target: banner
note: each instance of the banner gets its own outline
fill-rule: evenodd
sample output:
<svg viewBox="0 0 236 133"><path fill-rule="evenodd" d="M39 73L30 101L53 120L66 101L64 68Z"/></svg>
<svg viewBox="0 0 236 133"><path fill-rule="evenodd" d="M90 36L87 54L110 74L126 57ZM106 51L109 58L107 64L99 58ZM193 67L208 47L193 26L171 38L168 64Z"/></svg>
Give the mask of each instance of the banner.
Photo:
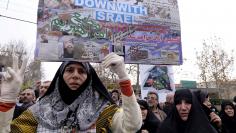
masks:
<svg viewBox="0 0 236 133"><path fill-rule="evenodd" d="M141 96L143 100L146 96L147 98L147 93L150 91L154 91L158 93L159 97L159 101L165 101L166 94L175 91L174 76L172 66L166 66L148 65L140 65L140 74L141 92Z"/></svg>
<svg viewBox="0 0 236 133"><path fill-rule="evenodd" d="M154 0L39 0L38 15L37 40L35 52L35 59L46 61L54 61L73 60L95 62L101 62L104 56L111 52L114 52L124 57L126 63L153 64L167 64L178 65L182 63L180 28L179 13L176 0L159 0L158 2Z"/></svg>

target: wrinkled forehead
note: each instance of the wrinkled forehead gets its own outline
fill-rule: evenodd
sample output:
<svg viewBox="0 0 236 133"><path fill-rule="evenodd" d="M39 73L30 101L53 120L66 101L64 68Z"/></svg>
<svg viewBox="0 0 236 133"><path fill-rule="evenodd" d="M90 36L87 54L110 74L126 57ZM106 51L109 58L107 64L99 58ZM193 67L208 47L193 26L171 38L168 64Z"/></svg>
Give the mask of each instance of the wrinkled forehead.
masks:
<svg viewBox="0 0 236 133"><path fill-rule="evenodd" d="M85 70L85 68L80 64L70 64L66 66L65 69L72 68L81 69Z"/></svg>
<svg viewBox="0 0 236 133"><path fill-rule="evenodd" d="M148 92L147 97L150 98L156 98L154 99L158 100L158 94L153 92Z"/></svg>
<svg viewBox="0 0 236 133"><path fill-rule="evenodd" d="M29 93L33 95L34 91L30 89L25 89L27 90L24 90L21 94Z"/></svg>
<svg viewBox="0 0 236 133"><path fill-rule="evenodd" d="M47 82L43 82L41 86L49 86L51 83L51 81L45 81Z"/></svg>

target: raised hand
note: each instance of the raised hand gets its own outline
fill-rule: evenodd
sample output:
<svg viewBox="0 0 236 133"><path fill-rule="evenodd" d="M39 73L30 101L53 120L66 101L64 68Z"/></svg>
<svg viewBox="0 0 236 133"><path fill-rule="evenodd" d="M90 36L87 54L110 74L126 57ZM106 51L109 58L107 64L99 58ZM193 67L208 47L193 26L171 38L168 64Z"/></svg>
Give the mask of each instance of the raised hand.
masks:
<svg viewBox="0 0 236 133"><path fill-rule="evenodd" d="M120 80L125 80L129 79L128 75L125 69L124 59L123 57L118 55L114 53L109 53L104 59L102 63L102 65L106 68L110 68L111 71L117 74Z"/></svg>
<svg viewBox="0 0 236 133"><path fill-rule="evenodd" d="M23 82L24 74L27 62L27 58L23 59L23 61L22 65L19 69L18 62L18 58L14 53L13 55L13 66L11 67L7 67L7 72L2 73L2 79L0 89L0 102L11 103L17 102L16 101L16 99L20 90L20 88Z"/></svg>

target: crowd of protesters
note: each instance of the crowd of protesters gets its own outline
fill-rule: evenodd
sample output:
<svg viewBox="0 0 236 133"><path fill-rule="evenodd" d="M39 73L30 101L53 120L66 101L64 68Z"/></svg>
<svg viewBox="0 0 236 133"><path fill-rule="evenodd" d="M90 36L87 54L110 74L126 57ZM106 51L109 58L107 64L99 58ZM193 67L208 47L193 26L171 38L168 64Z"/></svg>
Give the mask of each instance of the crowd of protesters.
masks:
<svg viewBox="0 0 236 133"><path fill-rule="evenodd" d="M67 132L72 133L111 133L201 133L236 133L236 95L232 101L226 99L222 102L220 111L210 102L210 98L207 92L199 90L195 91L187 89L176 90L175 93L169 93L167 94L165 103L161 104L159 101L158 91L148 91L146 99L136 98L132 87L131 86L131 81L125 69L123 57L112 53L104 58L102 65L118 75L119 79L119 87L109 92L101 82L92 66L88 63L84 62L70 61L63 62L56 73L52 81L37 82L34 87L20 91L20 87L23 81L23 75L26 64L26 61L23 61L22 65L19 69L17 58L13 55L13 66L8 68L8 74L2 74L0 100L0 133L9 133L7 132L20 133L34 132L43 133L63 133Z"/></svg>
<svg viewBox="0 0 236 133"><path fill-rule="evenodd" d="M221 106L221 111L219 111L214 105L210 103L209 94L205 91L197 90L181 89L183 90L178 90L174 93L167 94L166 98L166 102L161 106L154 107L159 109L157 110L163 110L167 115L163 122L156 114L154 119L152 114L154 114L158 111L154 110L152 104L148 104L151 99L158 103L158 95L153 96L149 94L156 94L153 91L149 92L146 100L138 100L138 102L142 111L143 123L142 128L138 131L141 133L236 133L236 95L234 98L234 102L229 100L223 100ZM150 109L152 113L150 115Z"/></svg>
<svg viewBox="0 0 236 133"><path fill-rule="evenodd" d="M135 96L131 85L131 81L126 71L123 57L119 56L115 53L111 53L106 56L101 64L104 68L108 68L118 76L122 101L122 105L117 105L110 94L102 83L92 66L88 62L68 61L63 62L56 73L47 90L44 94L42 94L38 100L17 117L12 120L15 107L20 90L26 65L26 60L24 60L20 69L18 66L18 58L13 54L13 66L8 68L8 74L2 74L4 79L1 82L0 107L0 132L26 133L30 132L55 133L69 132L90 133L99 132L97 133L106 132L122 133L136 132L141 128L142 122L142 117L140 108Z"/></svg>

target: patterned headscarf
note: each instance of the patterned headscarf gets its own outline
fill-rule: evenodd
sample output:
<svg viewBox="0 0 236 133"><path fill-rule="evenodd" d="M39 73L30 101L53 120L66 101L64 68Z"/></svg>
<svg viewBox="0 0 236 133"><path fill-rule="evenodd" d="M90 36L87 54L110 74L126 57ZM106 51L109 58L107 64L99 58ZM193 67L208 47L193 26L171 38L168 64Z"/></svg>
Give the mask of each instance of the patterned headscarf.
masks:
<svg viewBox="0 0 236 133"><path fill-rule="evenodd" d="M59 129L65 127L70 127L68 128L74 127L78 130L85 131L91 127L96 121L99 115L104 108L110 103L114 103L108 92L98 77L95 71L92 66L88 63L84 63L73 61L67 61L62 64L56 73L54 78L50 86L45 94L31 109L34 115L39 121L39 125L48 129L53 130ZM66 67L71 64L79 64L83 66L87 73L87 78L85 82L76 90L71 90L66 84L63 78L64 71Z"/></svg>

